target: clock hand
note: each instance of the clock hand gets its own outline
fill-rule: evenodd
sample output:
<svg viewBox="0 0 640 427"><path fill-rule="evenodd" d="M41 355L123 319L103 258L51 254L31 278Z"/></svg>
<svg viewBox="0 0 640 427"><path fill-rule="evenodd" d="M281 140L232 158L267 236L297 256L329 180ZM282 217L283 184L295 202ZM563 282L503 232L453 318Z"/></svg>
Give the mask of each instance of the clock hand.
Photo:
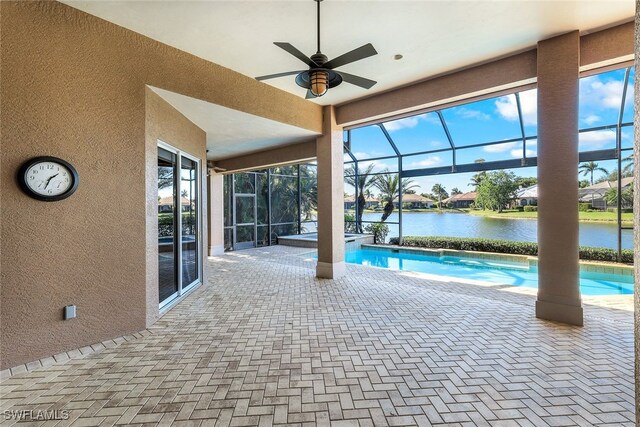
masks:
<svg viewBox="0 0 640 427"><path fill-rule="evenodd" d="M58 173L48 178L46 182L45 189L46 189L52 179L58 175L60 174Z"/></svg>

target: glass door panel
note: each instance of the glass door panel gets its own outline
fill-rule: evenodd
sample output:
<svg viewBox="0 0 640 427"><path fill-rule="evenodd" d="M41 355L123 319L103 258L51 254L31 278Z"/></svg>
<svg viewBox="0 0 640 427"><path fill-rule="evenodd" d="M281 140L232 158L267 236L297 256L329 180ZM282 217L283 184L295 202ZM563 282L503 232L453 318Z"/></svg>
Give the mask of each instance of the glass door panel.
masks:
<svg viewBox="0 0 640 427"><path fill-rule="evenodd" d="M158 147L158 232L159 276L159 302L161 303L174 297L179 291L177 260L177 247L176 243L177 231L177 222L175 198L177 190L175 168L176 170L177 158L175 154Z"/></svg>
<svg viewBox="0 0 640 427"><path fill-rule="evenodd" d="M199 269L198 224L198 170L196 162L183 156L181 158L181 184L180 188L181 222L181 236L182 288L185 288L199 279Z"/></svg>

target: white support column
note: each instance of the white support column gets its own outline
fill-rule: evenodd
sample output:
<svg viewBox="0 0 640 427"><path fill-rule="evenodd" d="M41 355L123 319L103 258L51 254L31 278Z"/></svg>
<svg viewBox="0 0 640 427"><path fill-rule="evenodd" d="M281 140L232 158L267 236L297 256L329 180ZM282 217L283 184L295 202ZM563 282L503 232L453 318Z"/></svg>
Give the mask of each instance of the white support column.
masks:
<svg viewBox="0 0 640 427"><path fill-rule="evenodd" d="M578 193L578 89L580 40L578 31L538 42L538 140L538 243L539 247L538 276L539 284L536 305L536 317L577 325L583 325L583 313L579 288Z"/></svg>
<svg viewBox="0 0 640 427"><path fill-rule="evenodd" d="M345 274L346 270L344 262L345 243L344 238L344 166L343 143L343 129L336 124L334 106L326 106L323 110L323 135L317 138L317 158L318 224L318 259L316 273L317 277L335 279Z"/></svg>
<svg viewBox="0 0 640 427"><path fill-rule="evenodd" d="M209 176L209 217L210 221L209 226L209 256L216 256L224 254L224 194L223 189L224 175L212 172Z"/></svg>

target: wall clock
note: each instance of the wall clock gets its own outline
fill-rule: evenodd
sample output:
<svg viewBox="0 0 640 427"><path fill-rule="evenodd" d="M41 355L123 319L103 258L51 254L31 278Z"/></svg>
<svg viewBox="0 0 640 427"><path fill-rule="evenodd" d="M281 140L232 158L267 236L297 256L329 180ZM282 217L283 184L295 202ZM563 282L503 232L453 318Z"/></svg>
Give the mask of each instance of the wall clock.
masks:
<svg viewBox="0 0 640 427"><path fill-rule="evenodd" d="M58 201L67 198L76 191L79 183L79 176L75 168L69 163L59 158L47 156L39 156L31 159L24 163L21 167L18 174L18 181L21 187L26 194L35 199L43 201Z"/></svg>

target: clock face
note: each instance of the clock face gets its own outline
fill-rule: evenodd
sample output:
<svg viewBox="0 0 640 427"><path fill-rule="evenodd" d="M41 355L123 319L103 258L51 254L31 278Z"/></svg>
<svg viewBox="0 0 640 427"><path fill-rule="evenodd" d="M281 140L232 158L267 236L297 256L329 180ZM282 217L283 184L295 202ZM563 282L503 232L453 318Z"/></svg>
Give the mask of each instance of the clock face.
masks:
<svg viewBox="0 0 640 427"><path fill-rule="evenodd" d="M63 194L71 188L72 184L71 172L68 168L61 164L50 161L45 161L33 165L27 169L25 178L27 184L32 191L43 196L58 196Z"/></svg>
<svg viewBox="0 0 640 427"><path fill-rule="evenodd" d="M32 160L23 165L19 178L21 186L31 196L40 200L49 201L60 200L67 197L75 191L78 183L78 175L74 168L68 163L60 159L48 157L40 157Z"/></svg>

